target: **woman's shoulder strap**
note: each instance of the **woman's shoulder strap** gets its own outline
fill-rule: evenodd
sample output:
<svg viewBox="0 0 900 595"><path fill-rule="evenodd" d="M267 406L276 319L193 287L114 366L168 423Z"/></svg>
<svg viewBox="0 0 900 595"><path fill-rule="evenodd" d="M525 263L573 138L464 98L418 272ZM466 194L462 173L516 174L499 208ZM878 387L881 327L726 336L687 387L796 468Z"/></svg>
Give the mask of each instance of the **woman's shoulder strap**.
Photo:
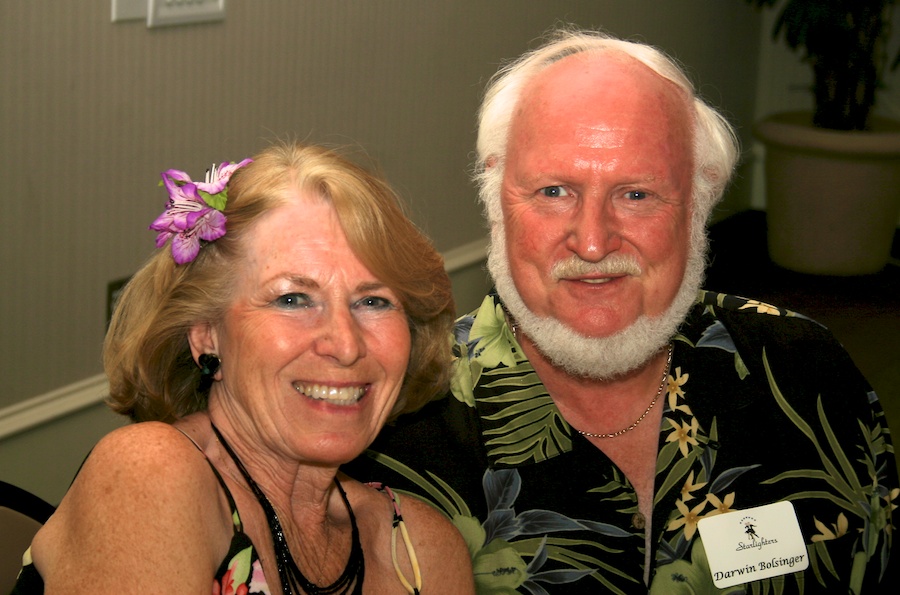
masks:
<svg viewBox="0 0 900 595"><path fill-rule="evenodd" d="M203 456L222 488L227 498L232 517L232 521L234 526L235 532L243 532L243 527L237 507L236 503L228 487L220 473L208 458L200 446L189 434L174 426L173 426L193 444Z"/></svg>
<svg viewBox="0 0 900 595"><path fill-rule="evenodd" d="M420 595L422 586L422 578L419 563L405 524L400 507L400 496L387 486L377 482L371 482L366 484L371 487L383 492L390 498L393 509L392 531L391 538L391 552L394 569L400 581L410 595ZM397 556L397 536L398 532L404 543L414 574L412 584L407 578L400 567Z"/></svg>

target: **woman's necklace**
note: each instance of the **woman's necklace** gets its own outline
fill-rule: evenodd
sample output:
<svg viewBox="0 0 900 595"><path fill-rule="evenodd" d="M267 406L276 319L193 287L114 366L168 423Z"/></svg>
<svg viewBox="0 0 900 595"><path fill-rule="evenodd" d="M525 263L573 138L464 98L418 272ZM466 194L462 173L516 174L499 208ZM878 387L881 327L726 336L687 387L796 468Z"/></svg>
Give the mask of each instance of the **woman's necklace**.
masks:
<svg viewBox="0 0 900 595"><path fill-rule="evenodd" d="M276 565L284 595L298 595L303 592L308 595L361 594L365 568L364 559L355 517L345 492L336 476L334 482L347 508L352 528L352 541L350 554L346 565L342 573L332 584L321 587L306 578L297 565L290 551L280 522L272 504L258 486L214 424L210 423L211 427L222 445L236 465L259 502L267 519L274 545Z"/></svg>
<svg viewBox="0 0 900 595"><path fill-rule="evenodd" d="M667 361L658 390L649 405L636 421L624 429L611 433L592 433L576 429L576 432L585 436L597 438L614 438L635 429L644 419L655 405L662 393L669 375L673 354L673 344L668 344L668 352Z"/></svg>

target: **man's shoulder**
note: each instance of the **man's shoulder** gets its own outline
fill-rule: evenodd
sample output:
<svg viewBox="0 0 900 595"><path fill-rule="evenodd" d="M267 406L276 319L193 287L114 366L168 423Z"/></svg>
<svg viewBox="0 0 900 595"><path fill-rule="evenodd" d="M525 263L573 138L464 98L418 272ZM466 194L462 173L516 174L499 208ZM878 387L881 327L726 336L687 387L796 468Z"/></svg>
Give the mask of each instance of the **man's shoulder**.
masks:
<svg viewBox="0 0 900 595"><path fill-rule="evenodd" d="M722 324L731 332L751 333L770 341L788 342L806 339L817 341L833 342L833 336L829 329L817 321L805 315L782 306L751 298L702 290L697 303L687 319L686 326L705 331L713 324Z"/></svg>
<svg viewBox="0 0 900 595"><path fill-rule="evenodd" d="M394 421L385 426L373 445L374 449L382 449L407 448L420 445L424 448L431 450L437 444L444 446L453 446L472 443L479 441L478 416L476 409L461 402L449 393L431 401L419 410L402 415Z"/></svg>
<svg viewBox="0 0 900 595"><path fill-rule="evenodd" d="M694 346L693 355L705 362L715 352L733 353L736 366L743 370L741 377L768 385L770 376L776 379L781 388L815 387L815 393L827 398L846 399L849 394L866 394L871 390L850 356L828 328L812 319L787 309L756 300L721 293L703 292L696 308L689 316L681 333Z"/></svg>
<svg viewBox="0 0 900 595"><path fill-rule="evenodd" d="M368 450L342 468L346 474L362 482L378 481L396 490L412 493L426 499L450 514L443 499L435 499L435 494L447 491L453 495L451 499L469 502L473 511L477 503L482 502L481 479L488 465L477 414L474 409L458 401L452 395L432 402L418 411L404 415L384 428Z"/></svg>

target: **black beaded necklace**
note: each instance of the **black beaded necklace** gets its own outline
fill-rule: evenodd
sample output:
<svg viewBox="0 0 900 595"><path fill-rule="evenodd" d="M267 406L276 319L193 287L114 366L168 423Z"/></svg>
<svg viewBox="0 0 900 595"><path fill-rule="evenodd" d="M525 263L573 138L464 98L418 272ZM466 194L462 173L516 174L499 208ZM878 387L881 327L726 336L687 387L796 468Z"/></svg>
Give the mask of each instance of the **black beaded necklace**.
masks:
<svg viewBox="0 0 900 595"><path fill-rule="evenodd" d="M350 554L346 565L342 573L332 584L321 587L307 579L296 564L287 544L281 524L271 503L255 482L217 428L210 422L211 427L222 445L236 465L259 502L265 514L273 540L277 567L282 588L284 595L298 595L303 592L309 595L321 595L346 594L361 595L365 568L364 559L355 517L345 492L336 476L334 482L347 508L352 528L352 541Z"/></svg>

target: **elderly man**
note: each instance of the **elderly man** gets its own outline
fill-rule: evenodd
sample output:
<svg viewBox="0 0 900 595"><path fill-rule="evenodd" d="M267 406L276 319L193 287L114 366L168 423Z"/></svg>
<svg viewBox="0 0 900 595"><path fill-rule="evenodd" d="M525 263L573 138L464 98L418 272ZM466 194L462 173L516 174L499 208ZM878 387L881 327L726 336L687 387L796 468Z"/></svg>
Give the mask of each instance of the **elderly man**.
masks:
<svg viewBox="0 0 900 595"><path fill-rule="evenodd" d="M459 319L455 336L457 360L450 394L390 427L350 473L424 496L451 517L469 543L481 593L712 592L716 589L794 593L876 591L890 579L890 545L898 483L889 433L876 397L844 351L823 327L799 315L754 301L700 291L706 254L705 223L731 176L739 151L730 125L698 97L683 72L658 50L595 33L565 31L502 70L491 82L481 110L478 143L478 183L492 235L488 264L497 289L474 314Z"/></svg>

